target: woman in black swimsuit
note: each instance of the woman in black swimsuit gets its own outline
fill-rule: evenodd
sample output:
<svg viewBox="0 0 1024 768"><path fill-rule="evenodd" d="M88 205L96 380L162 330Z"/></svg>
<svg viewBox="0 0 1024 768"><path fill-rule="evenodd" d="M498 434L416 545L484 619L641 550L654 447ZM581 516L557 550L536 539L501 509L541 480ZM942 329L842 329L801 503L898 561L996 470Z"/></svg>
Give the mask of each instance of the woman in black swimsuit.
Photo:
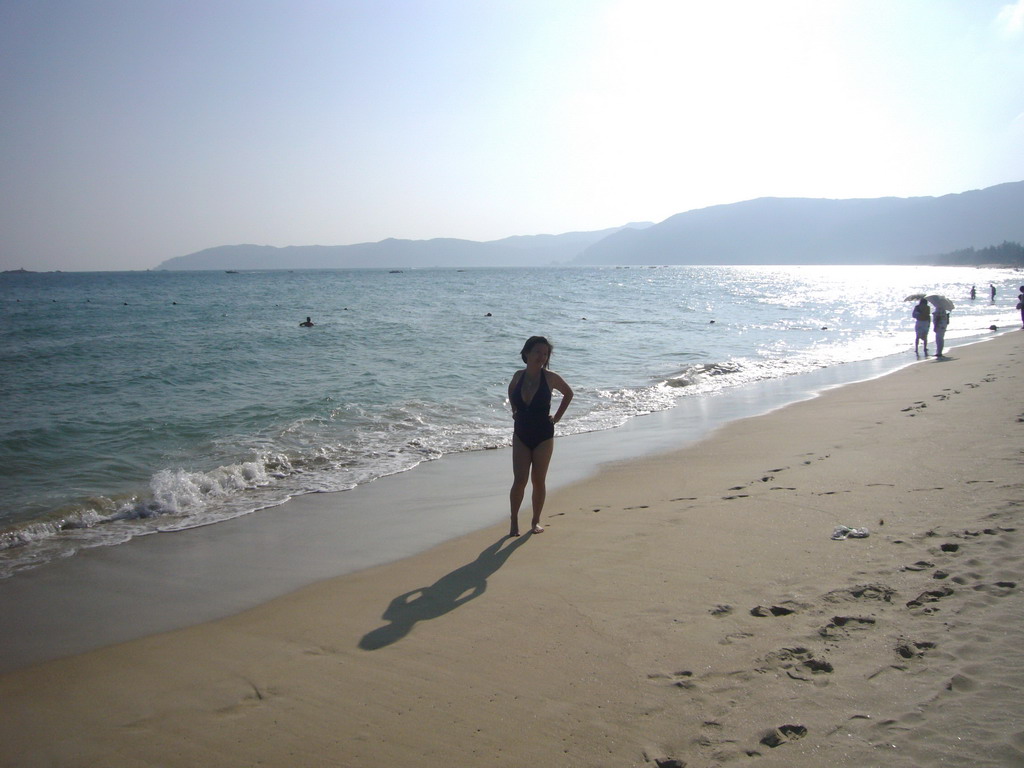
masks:
<svg viewBox="0 0 1024 768"><path fill-rule="evenodd" d="M527 367L514 375L508 387L508 394L515 422L512 451L514 479L510 494L511 516L510 536L519 536L518 515L528 481L532 480L532 496L533 514L531 528L532 533L540 533L544 531L539 523L546 495L546 476L553 450L554 424L560 420L573 397L573 391L559 375L547 369L552 347L544 337L532 336L524 345L520 355ZM562 398L554 416L550 415L552 389L562 393Z"/></svg>

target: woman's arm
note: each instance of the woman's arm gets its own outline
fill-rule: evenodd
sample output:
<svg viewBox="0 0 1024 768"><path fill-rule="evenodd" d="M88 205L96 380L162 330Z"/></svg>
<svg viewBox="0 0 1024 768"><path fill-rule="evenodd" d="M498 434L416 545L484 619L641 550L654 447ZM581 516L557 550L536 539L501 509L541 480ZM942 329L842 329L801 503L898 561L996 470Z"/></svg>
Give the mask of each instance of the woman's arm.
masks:
<svg viewBox="0 0 1024 768"><path fill-rule="evenodd" d="M573 391L561 376L548 370L547 374L551 388L558 391L562 394L561 402L555 414L551 417L552 423L557 423L562 417L565 411L569 405L574 395Z"/></svg>
<svg viewBox="0 0 1024 768"><path fill-rule="evenodd" d="M513 419L515 416L516 410L512 396L518 379L522 373L522 371L517 371L513 376L508 386L508 397L510 406L512 410Z"/></svg>

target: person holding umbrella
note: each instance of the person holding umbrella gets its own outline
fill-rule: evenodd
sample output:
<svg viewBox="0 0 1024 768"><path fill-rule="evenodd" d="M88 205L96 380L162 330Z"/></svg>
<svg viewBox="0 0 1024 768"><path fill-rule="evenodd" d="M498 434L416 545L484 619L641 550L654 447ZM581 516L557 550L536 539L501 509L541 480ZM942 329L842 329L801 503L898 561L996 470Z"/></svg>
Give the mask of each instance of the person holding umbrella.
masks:
<svg viewBox="0 0 1024 768"><path fill-rule="evenodd" d="M931 317L931 310L927 299L922 297L917 305L913 309L912 315L915 321L915 353L919 355L919 346L923 340L924 345L924 352L927 357L928 335Z"/></svg>
<svg viewBox="0 0 1024 768"><path fill-rule="evenodd" d="M936 354L938 358L943 358L944 339L944 335L949 322L949 312L937 305L933 314L933 326L935 338Z"/></svg>

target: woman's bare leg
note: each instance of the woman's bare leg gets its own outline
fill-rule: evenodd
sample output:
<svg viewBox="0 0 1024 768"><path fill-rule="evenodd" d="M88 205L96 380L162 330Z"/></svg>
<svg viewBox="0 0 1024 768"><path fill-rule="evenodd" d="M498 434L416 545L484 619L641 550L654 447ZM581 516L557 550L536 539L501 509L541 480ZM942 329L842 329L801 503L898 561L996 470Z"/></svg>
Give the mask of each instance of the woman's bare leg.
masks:
<svg viewBox="0 0 1024 768"><path fill-rule="evenodd" d="M532 450L532 469L531 476L533 513L531 527L532 532L537 533L544 532L540 524L541 515L546 498L546 476L553 452L554 443L553 439L548 439Z"/></svg>
<svg viewBox="0 0 1024 768"><path fill-rule="evenodd" d="M510 531L510 536L519 536L518 515L525 493L526 486L530 476L530 470L532 459L532 453L517 437L513 437L512 452L513 470L514 478L510 493L510 510L511 514Z"/></svg>

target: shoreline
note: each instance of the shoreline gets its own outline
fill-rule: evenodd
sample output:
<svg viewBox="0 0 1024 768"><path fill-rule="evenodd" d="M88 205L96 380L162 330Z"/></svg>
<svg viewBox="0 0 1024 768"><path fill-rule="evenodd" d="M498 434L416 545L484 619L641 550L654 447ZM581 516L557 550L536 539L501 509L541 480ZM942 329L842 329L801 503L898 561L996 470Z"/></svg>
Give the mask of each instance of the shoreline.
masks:
<svg viewBox="0 0 1024 768"><path fill-rule="evenodd" d="M278 506L212 525L139 537L115 546L84 549L66 560L51 562L0 581L0 614L8 618L0 629L0 673L226 617L254 607L320 581L399 561L471 532L507 523L508 448L453 454L348 491L298 496ZM815 397L830 389L884 376L928 360L891 356L733 388L714 396L683 398L671 409L639 417L615 429L559 437L549 482L549 494L598 474L605 466L682 449L706 439L723 426ZM988 342L999 337L984 335L957 344Z"/></svg>
<svg viewBox="0 0 1024 768"><path fill-rule="evenodd" d="M442 543L411 557L314 584L234 616L3 674L0 689L10 715L0 725L6 753L20 765L371 765L669 765L846 766L1008 765L1024 760L1024 659L1024 558L1020 546L1024 336L1013 333L951 351L949 357L823 392L819 396L725 425L680 450L605 464L599 473L549 494L543 535L506 539L503 522ZM839 524L870 529L865 539L830 540Z"/></svg>

